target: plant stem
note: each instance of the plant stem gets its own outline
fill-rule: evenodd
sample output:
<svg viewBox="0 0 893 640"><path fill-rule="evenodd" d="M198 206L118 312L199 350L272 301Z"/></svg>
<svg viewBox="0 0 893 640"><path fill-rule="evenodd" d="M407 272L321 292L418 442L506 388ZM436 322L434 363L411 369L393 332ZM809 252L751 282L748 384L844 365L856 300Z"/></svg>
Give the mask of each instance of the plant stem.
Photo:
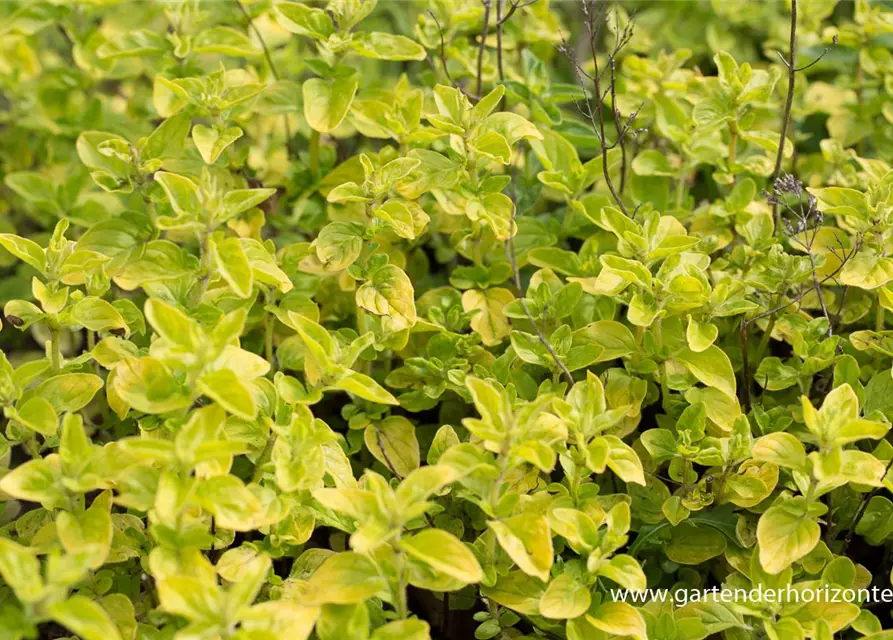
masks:
<svg viewBox="0 0 893 640"><path fill-rule="evenodd" d="M490 19L491 0L482 0L484 5L484 12L483 25L481 34L477 59L477 77L476 92L477 96L482 97L482 84L483 58Z"/></svg>
<svg viewBox="0 0 893 640"><path fill-rule="evenodd" d="M62 361L60 339L60 332L58 328L50 328L51 336L50 354L51 362L51 367L53 372L56 373L60 371L62 367Z"/></svg>
<svg viewBox="0 0 893 640"><path fill-rule="evenodd" d="M405 620L408 616L408 608L405 577L404 579L405 569L403 551L397 550L395 554L395 562L398 576L397 581L395 597L395 609L399 620Z"/></svg>
<svg viewBox="0 0 893 640"><path fill-rule="evenodd" d="M736 120L732 120L729 124L728 162L730 166L736 161L737 154L738 132L738 125Z"/></svg>
<svg viewBox="0 0 893 640"><path fill-rule="evenodd" d="M782 118L782 122L779 145L776 157L776 161L772 177L772 183L779 177L781 171L787 131L789 123L795 86L796 62L796 37L797 15L797 0L791 0L791 18L789 52L789 57L787 62L788 74L788 84L786 100ZM773 217L776 234L780 234L781 230L779 222L780 208L776 203L773 207Z"/></svg>
<svg viewBox="0 0 893 640"><path fill-rule="evenodd" d="M677 209L682 207L684 199L687 175L687 171L684 167L678 176L676 187L676 194L675 204Z"/></svg>
<svg viewBox="0 0 893 640"><path fill-rule="evenodd" d="M248 23L260 43L272 76L278 82L280 77L274 63L269 49L260 31L257 27L247 10L240 0L235 0L238 7ZM286 152L291 155L291 145L292 139L291 130L287 112L283 117L284 130L286 138Z"/></svg>
<svg viewBox="0 0 893 640"><path fill-rule="evenodd" d="M319 177L319 158L320 138L320 134L317 130L312 130L309 142L309 166L312 176L316 181Z"/></svg>
<svg viewBox="0 0 893 640"><path fill-rule="evenodd" d="M260 481L263 475L263 467L270 461L275 440L274 434L269 433L266 445L256 463L251 482L256 483Z"/></svg>
<svg viewBox="0 0 893 640"><path fill-rule="evenodd" d="M211 257L209 248L210 230L206 230L200 234L200 271L201 277L199 286L195 291L193 302L196 306L200 303L208 287L210 281L211 269Z"/></svg>
<svg viewBox="0 0 893 640"><path fill-rule="evenodd" d="M502 15L503 9L503 4L504 0L496 0L496 12L497 34L497 65L500 81L504 83L503 50L502 38L503 28L503 19Z"/></svg>
<svg viewBox="0 0 893 640"><path fill-rule="evenodd" d="M264 340L265 358L270 364L270 377L276 373L276 366L273 341L275 324L275 318L272 313L267 312L264 317Z"/></svg>

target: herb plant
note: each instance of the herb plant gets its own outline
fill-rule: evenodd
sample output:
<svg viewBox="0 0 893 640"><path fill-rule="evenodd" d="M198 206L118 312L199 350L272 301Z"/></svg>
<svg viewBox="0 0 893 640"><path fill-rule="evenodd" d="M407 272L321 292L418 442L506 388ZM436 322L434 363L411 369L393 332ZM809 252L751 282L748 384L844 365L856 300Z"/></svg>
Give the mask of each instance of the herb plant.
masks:
<svg viewBox="0 0 893 640"><path fill-rule="evenodd" d="M517 638L695 640L893 638L890 608L864 594L890 586L893 552L893 332L886 328L893 290L893 4L884 1L688 2L489 0L174 1L36 0L0 3L0 298L4 308L0 348L0 640L77 637L87 640L393 640ZM692 595L711 588L787 590L787 597L730 600ZM843 601L805 603L789 594L832 588L857 594Z"/></svg>

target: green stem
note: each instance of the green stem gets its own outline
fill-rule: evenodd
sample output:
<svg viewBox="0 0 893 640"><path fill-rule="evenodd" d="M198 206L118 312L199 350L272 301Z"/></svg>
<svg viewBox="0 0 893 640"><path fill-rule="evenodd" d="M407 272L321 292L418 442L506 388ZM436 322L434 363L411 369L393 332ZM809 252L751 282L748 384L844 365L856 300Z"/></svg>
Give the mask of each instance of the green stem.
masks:
<svg viewBox="0 0 893 640"><path fill-rule="evenodd" d="M265 447L257 461L251 481L254 483L258 483L261 479L263 475L263 467L270 461L275 440L275 436L271 433L270 433Z"/></svg>
<svg viewBox="0 0 893 640"><path fill-rule="evenodd" d="M681 208L684 200L687 172L684 168L678 176L676 187L676 194L675 204L677 209Z"/></svg>
<svg viewBox="0 0 893 640"><path fill-rule="evenodd" d="M200 304L203 297L209 285L211 273L211 257L209 247L210 230L206 230L200 236L200 280L199 287L193 290L194 297L193 302L196 305Z"/></svg>
<svg viewBox="0 0 893 640"><path fill-rule="evenodd" d="M762 337L758 346L755 360L756 364L760 362L769 343L777 318L777 314L773 314L770 318L767 328ZM771 308L777 308L781 305L784 295L780 292Z"/></svg>
<svg viewBox="0 0 893 640"><path fill-rule="evenodd" d="M398 575L395 596L395 609L399 620L405 620L408 616L408 608L406 588L406 584L404 576L405 572L405 566L403 552L398 550L395 555L395 562Z"/></svg>
<svg viewBox="0 0 893 640"><path fill-rule="evenodd" d="M92 351L96 344L96 332L89 330L87 332L87 347L88 351Z"/></svg>
<svg viewBox="0 0 893 640"><path fill-rule="evenodd" d="M309 167L314 180L319 179L319 160L320 138L320 134L317 130L312 130L309 142Z"/></svg>
<svg viewBox="0 0 893 640"><path fill-rule="evenodd" d="M52 371L55 373L60 371L62 366L62 361L60 339L60 332L58 328L51 328L51 339L50 354Z"/></svg>
<svg viewBox="0 0 893 640"><path fill-rule="evenodd" d="M276 366L273 342L275 323L275 318L272 313L267 312L264 317L264 340L265 358L270 364L270 376L272 377L276 372Z"/></svg>
<svg viewBox="0 0 893 640"><path fill-rule="evenodd" d="M883 331L884 327L884 309L878 300L877 305L875 323L875 331L878 332ZM876 350L873 363L876 370L880 367L880 362L882 354Z"/></svg>
<svg viewBox="0 0 893 640"><path fill-rule="evenodd" d="M729 134L728 157L728 163L730 167L736 161L738 136L738 126L736 120L731 120L729 126Z"/></svg>

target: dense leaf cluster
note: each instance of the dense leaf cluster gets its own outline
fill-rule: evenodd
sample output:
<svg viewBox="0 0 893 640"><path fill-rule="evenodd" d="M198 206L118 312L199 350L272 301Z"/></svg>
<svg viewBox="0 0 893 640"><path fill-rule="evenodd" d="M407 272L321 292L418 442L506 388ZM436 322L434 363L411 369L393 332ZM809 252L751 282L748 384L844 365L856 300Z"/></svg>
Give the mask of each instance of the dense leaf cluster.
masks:
<svg viewBox="0 0 893 640"><path fill-rule="evenodd" d="M888 2L552 2L545 0L328 1L0 2L0 295L4 316L0 344L0 640L76 635L87 640L392 640L520 638L696 640L890 638L890 612L865 600L811 603L792 598L623 601L616 589L852 589L890 586L893 551L892 334L885 326L893 301L893 6Z"/></svg>

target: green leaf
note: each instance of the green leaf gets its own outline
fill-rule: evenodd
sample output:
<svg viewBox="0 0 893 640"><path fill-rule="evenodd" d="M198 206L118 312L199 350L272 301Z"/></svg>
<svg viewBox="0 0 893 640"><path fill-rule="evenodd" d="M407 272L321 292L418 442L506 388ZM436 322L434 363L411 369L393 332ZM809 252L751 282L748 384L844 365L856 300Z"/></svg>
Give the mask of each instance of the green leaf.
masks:
<svg viewBox="0 0 893 640"><path fill-rule="evenodd" d="M539 604L540 614L546 618L557 619L571 619L583 615L590 608L591 598L588 587L570 572L566 571L555 578L550 582Z"/></svg>
<svg viewBox="0 0 893 640"><path fill-rule="evenodd" d="M242 129L236 126L226 127L195 125L192 130L192 139L206 164L214 164L225 150L243 135Z"/></svg>
<svg viewBox="0 0 893 640"><path fill-rule="evenodd" d="M90 565L90 569L98 569L105 561L108 556L113 535L113 525L110 511L111 507L111 494L108 490L96 497L90 507L82 513L75 515L68 512L61 512L56 519L57 535L67 553L77 553L93 551L96 555L95 559Z"/></svg>
<svg viewBox="0 0 893 640"><path fill-rule="evenodd" d="M544 582L548 581L553 559L552 541L548 523L543 516L527 513L499 521L492 520L488 522L500 545L519 568L527 574L538 578Z"/></svg>
<svg viewBox="0 0 893 640"><path fill-rule="evenodd" d="M34 242L28 239L8 233L2 233L0 236L0 245L13 255L42 273L46 271L47 265L46 251Z"/></svg>
<svg viewBox="0 0 893 640"><path fill-rule="evenodd" d="M292 33L309 37L320 40L324 40L335 33L335 27L328 13L322 9L312 7L296 2L276 2L274 7L278 21L285 28Z"/></svg>
<svg viewBox="0 0 893 640"><path fill-rule="evenodd" d="M640 592L645 590L647 586L647 578L639 562L629 555L623 554L616 554L607 563L600 565L598 571L599 575L603 576L632 591Z"/></svg>
<svg viewBox="0 0 893 640"><path fill-rule="evenodd" d="M757 539L759 543L759 554L760 562L764 570L771 575L776 575L809 553L819 541L821 532L819 525L806 513L805 508L799 503L786 502L782 504L772 506L760 517L757 529Z"/></svg>
<svg viewBox="0 0 893 640"><path fill-rule="evenodd" d="M265 583L271 567L271 559L265 554L258 554L244 562L244 566L240 567L239 580L232 584L227 593L226 606L237 613L254 602Z"/></svg>
<svg viewBox="0 0 893 640"><path fill-rule="evenodd" d="M15 498L32 502L37 502L50 507L64 501L65 494L60 485L58 478L59 461L57 457L46 459L40 458L28 461L11 471L0 480L0 490Z"/></svg>
<svg viewBox="0 0 893 640"><path fill-rule="evenodd" d="M869 544L876 546L883 544L893 531L893 502L883 496L876 495L871 497L866 508L855 529L856 534L864 537Z"/></svg>
<svg viewBox="0 0 893 640"><path fill-rule="evenodd" d="M358 33L350 43L357 53L366 57L395 61L425 60L427 54L424 47L407 37L383 32Z"/></svg>
<svg viewBox="0 0 893 640"><path fill-rule="evenodd" d="M673 528L670 542L666 549L667 557L674 562L684 565L697 565L722 554L726 549L727 544L725 536L714 528L703 526L697 526L688 522L683 522Z"/></svg>
<svg viewBox="0 0 893 640"><path fill-rule="evenodd" d="M389 392L370 377L354 371L349 371L329 388L344 390L368 401L382 404L399 405L398 400Z"/></svg>
<svg viewBox="0 0 893 640"><path fill-rule="evenodd" d="M866 217L868 213L868 204L865 194L855 189L840 187L814 188L808 186L807 191L817 198L820 210L826 213L862 217Z"/></svg>
<svg viewBox="0 0 893 640"><path fill-rule="evenodd" d="M386 584L378 572L371 560L359 554L351 552L344 552L329 557L317 569L309 579L301 603L308 606L317 606L328 603L339 604L351 604L365 601L374 596L385 588Z"/></svg>
<svg viewBox="0 0 893 640"><path fill-rule="evenodd" d="M177 157L183 150L192 120L187 113L181 113L166 119L148 136L145 142L141 159L144 161L152 159L163 159Z"/></svg>
<svg viewBox="0 0 893 640"><path fill-rule="evenodd" d="M44 587L41 577L41 568L39 560L32 550L6 538L0 536L0 575L22 603L34 604L43 597ZM0 489L6 490L4 485L6 478L0 484Z"/></svg>
<svg viewBox="0 0 893 640"><path fill-rule="evenodd" d="M420 466L419 446L413 423L401 416L391 416L366 428L364 439L367 447L373 456L399 477L403 478Z"/></svg>
<svg viewBox="0 0 893 640"><path fill-rule="evenodd" d="M44 319L45 315L41 309L32 303L22 300L11 300L4 306L4 314L8 322L20 330L24 331L33 324Z"/></svg>
<svg viewBox="0 0 893 640"><path fill-rule="evenodd" d="M327 270L338 271L345 269L355 262L360 255L363 247L363 239L366 227L357 223L345 222L334 222L323 227L313 244L317 256L322 264L326 266Z"/></svg>
<svg viewBox="0 0 893 640"><path fill-rule="evenodd" d="M338 127L347 115L359 84L356 75L348 77L340 77L326 80L318 78L312 78L303 83L304 115L307 121L314 130L322 133L326 133Z"/></svg>
<svg viewBox="0 0 893 640"><path fill-rule="evenodd" d="M202 208L199 198L198 187L194 181L184 176L163 171L159 171L154 174L154 178L162 187L172 207L178 216L191 217L196 217Z"/></svg>
<svg viewBox="0 0 893 640"><path fill-rule="evenodd" d="M68 374L61 374L48 379L38 386L37 395L45 399L57 413L74 412L81 410L90 402L96 393L103 385L103 380L99 376L83 373L70 373Z"/></svg>
<svg viewBox="0 0 893 640"><path fill-rule="evenodd" d="M698 380L709 387L716 388L732 398L736 396L736 381L731 363L725 352L715 345L712 345L703 351L697 352L690 349L685 349L675 356Z"/></svg>
<svg viewBox="0 0 893 640"><path fill-rule="evenodd" d="M116 367L112 386L116 394L128 405L139 411L152 414L162 414L186 408L192 403L191 395L173 375L169 368L159 359L151 357L127 358Z"/></svg>
<svg viewBox="0 0 893 640"><path fill-rule="evenodd" d="M802 443L791 433L779 432L762 437L754 442L751 454L754 460L772 463L778 466L804 472L808 469L806 452Z"/></svg>
<svg viewBox="0 0 893 640"><path fill-rule="evenodd" d="M247 57L258 56L262 54L262 49L254 43L248 35L230 27L220 25L199 31L193 43L193 51L197 53L211 53L232 56L243 56Z"/></svg>
<svg viewBox="0 0 893 640"><path fill-rule="evenodd" d="M215 266L218 272L240 298L249 298L253 290L254 279L253 272L239 238L230 238L216 241L212 238L209 243L209 249Z"/></svg>
<svg viewBox="0 0 893 640"><path fill-rule="evenodd" d="M108 331L116 329L123 329L129 336L129 329L120 312L107 301L94 297L86 297L72 307L71 312L72 320L91 331Z"/></svg>
<svg viewBox="0 0 893 640"><path fill-rule="evenodd" d="M220 590L217 585L202 578L184 575L177 575L164 578L157 581L157 590L161 608L170 613L181 616L195 622L222 623L224 616L224 599Z"/></svg>
<svg viewBox="0 0 893 640"><path fill-rule="evenodd" d="M144 308L145 316L156 333L172 344L177 345L188 351L194 351L200 341L200 331L197 323L177 308L159 299L151 298L146 303Z"/></svg>
<svg viewBox="0 0 893 640"><path fill-rule="evenodd" d="M416 321L416 312L413 286L407 275L398 267L388 264L376 270L368 281L358 288L356 294L356 301L359 306L376 315L385 317L389 320L390 330L397 331L412 327Z"/></svg>
<svg viewBox="0 0 893 640"><path fill-rule="evenodd" d="M708 349L715 341L718 335L718 328L713 324L709 322L699 322L689 315L686 333L686 337L689 347L693 352L700 353Z"/></svg>
<svg viewBox="0 0 893 640"><path fill-rule="evenodd" d="M428 528L408 539L404 539L400 544L401 548L410 556L424 563L439 572L467 584L479 583L483 578L483 572L477 559L467 546L449 532L439 529Z"/></svg>
<svg viewBox="0 0 893 640"><path fill-rule="evenodd" d="M665 154L653 149L649 149L642 152L632 161L631 168L637 175L648 176L673 176L676 174L670 164Z"/></svg>
<svg viewBox="0 0 893 640"><path fill-rule="evenodd" d="M642 464L638 456L633 449L619 438L612 435L596 437L590 444L586 451L588 466L597 473L603 473L606 466L616 473L624 482L630 482L642 485L646 485Z"/></svg>
<svg viewBox="0 0 893 640"><path fill-rule="evenodd" d="M679 631L686 634L684 637L703 638L734 628L748 628L742 615L732 609L730 605L714 601L707 602L690 602L676 611L676 618Z"/></svg>
<svg viewBox="0 0 893 640"><path fill-rule="evenodd" d="M501 193L488 193L481 197L470 200L466 209L466 215L473 220L484 220L499 241L505 241L516 235L517 229L514 219L515 205L509 197Z"/></svg>
<svg viewBox="0 0 893 640"><path fill-rule="evenodd" d="M55 436L58 426L58 415L53 406L48 400L42 397L32 397L25 402L16 411L15 418L21 422L24 426L45 436Z"/></svg>
<svg viewBox="0 0 893 640"><path fill-rule="evenodd" d="M375 630L369 640L430 640L430 628L427 622L414 618L405 620L397 620L390 622Z"/></svg>
<svg viewBox="0 0 893 640"><path fill-rule="evenodd" d="M254 420L257 415L257 406L252 392L233 370L224 368L202 375L198 382L198 387L201 392L211 398L229 412L247 420Z"/></svg>
<svg viewBox="0 0 893 640"><path fill-rule="evenodd" d="M470 289L462 293L462 307L467 312L477 312L472 317L470 322L472 330L479 334L484 344L488 346L498 345L510 335L511 329L508 319L503 311L504 307L516 299L509 289L495 287L483 290Z"/></svg>
<svg viewBox="0 0 893 640"><path fill-rule="evenodd" d="M645 622L641 614L632 606L623 602L608 602L600 605L594 610L586 614L586 620L601 631L619 636L627 636L639 640L647 640L647 635Z"/></svg>
<svg viewBox="0 0 893 640"><path fill-rule="evenodd" d="M514 146L520 139L529 139L542 140L543 136L535 125L520 115L511 112L503 111L488 116L481 126L482 131L491 131L499 134L510 146Z"/></svg>
<svg viewBox="0 0 893 640"><path fill-rule="evenodd" d="M38 209L54 213L60 213L60 205L57 198L56 188L51 181L39 173L30 171L21 171L7 174L3 182L21 197Z"/></svg>

